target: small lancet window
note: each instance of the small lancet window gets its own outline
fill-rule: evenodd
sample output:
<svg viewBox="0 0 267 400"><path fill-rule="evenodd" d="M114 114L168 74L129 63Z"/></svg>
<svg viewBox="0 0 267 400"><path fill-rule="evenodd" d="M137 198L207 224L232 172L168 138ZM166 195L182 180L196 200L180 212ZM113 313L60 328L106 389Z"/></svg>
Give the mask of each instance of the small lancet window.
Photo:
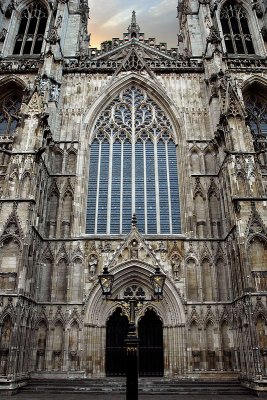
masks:
<svg viewBox="0 0 267 400"><path fill-rule="evenodd" d="M29 55L40 54L41 52L47 21L48 15L46 8L39 4L39 2L32 2L27 8L22 11L21 18L18 33L15 40L15 44L13 54L22 55Z"/></svg>
<svg viewBox="0 0 267 400"><path fill-rule="evenodd" d="M249 28L248 20L246 12L243 7L239 5L229 1L224 6L221 12L220 19L223 33L226 49L229 54L255 54L252 38Z"/></svg>
<svg viewBox="0 0 267 400"><path fill-rule="evenodd" d="M260 152L260 159L264 165L267 165L267 101L265 97L257 95L253 92L249 92L245 97L245 102L248 119L248 123L250 127L254 140L254 144L255 150ZM262 90L259 88L260 92Z"/></svg>
<svg viewBox="0 0 267 400"><path fill-rule="evenodd" d="M2 99L2 102L0 99L0 136L7 135L12 135L14 132L17 126L18 122L18 113L20 109L21 105L21 98L15 91Z"/></svg>

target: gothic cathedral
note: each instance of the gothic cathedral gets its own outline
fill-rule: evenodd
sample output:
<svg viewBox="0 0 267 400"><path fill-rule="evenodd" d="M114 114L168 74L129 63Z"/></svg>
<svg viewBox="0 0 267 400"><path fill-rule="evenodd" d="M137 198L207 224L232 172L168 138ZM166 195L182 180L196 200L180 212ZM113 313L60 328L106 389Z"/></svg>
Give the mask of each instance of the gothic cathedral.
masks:
<svg viewBox="0 0 267 400"><path fill-rule="evenodd" d="M180 0L177 9L178 48L168 48L166 44L145 36L138 23L138 15L133 12L122 38L107 38L99 50L91 47L88 31L89 6L86 0L1 0L0 8L0 389L13 390L27 383L31 378L92 379L123 375L123 363L119 362L128 321L127 303L104 301L98 278L105 266L114 275L113 298L140 298L136 310L136 323L140 340L140 375L180 379L241 380L244 386L267 391L267 26L266 2L259 0ZM163 298L158 302L153 300L150 277L158 266L166 276Z"/></svg>

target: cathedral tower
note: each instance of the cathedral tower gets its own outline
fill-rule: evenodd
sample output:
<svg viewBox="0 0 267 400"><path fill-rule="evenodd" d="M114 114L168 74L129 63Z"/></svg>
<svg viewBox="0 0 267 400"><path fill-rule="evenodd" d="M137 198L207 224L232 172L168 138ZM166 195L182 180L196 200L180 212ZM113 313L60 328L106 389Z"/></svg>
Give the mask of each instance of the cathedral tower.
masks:
<svg viewBox="0 0 267 400"><path fill-rule="evenodd" d="M118 355L121 351L130 311L116 303L103 301L97 277L106 266L114 275L114 296L146 299L136 311L136 323L142 343L140 347L140 361L158 351L153 363L140 362L140 375L179 378L230 380L242 379L243 384L257 391L267 390L267 304L267 133L266 8L262 0L215 1L182 0L178 6L178 47L169 49L167 44L145 36L138 23L138 16L134 11L128 27L122 37L104 41L100 49L92 48L87 27L89 8L86 0L21 1L5 0L0 2L0 358L0 389L15 390L33 378L99 378L124 374L119 362L111 363L115 338L119 337ZM157 303L151 300L150 276L158 266L167 275L163 300Z"/></svg>

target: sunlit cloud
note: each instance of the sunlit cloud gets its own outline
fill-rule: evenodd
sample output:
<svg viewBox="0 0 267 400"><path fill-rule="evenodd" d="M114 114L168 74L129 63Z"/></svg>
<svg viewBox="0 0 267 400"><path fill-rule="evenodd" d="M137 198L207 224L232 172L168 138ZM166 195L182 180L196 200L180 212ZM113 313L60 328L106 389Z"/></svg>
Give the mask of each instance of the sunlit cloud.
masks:
<svg viewBox="0 0 267 400"><path fill-rule="evenodd" d="M110 40L114 37L118 38L122 38L124 32L126 32L131 20L132 11L135 10L137 15L137 21L140 26L141 31L145 33L146 38L156 37L157 42L167 42L169 47L177 47L177 25L176 12L177 0L114 0L107 2L103 0L92 0L89 2L90 10L89 31L91 34L91 47L99 47L103 41Z"/></svg>

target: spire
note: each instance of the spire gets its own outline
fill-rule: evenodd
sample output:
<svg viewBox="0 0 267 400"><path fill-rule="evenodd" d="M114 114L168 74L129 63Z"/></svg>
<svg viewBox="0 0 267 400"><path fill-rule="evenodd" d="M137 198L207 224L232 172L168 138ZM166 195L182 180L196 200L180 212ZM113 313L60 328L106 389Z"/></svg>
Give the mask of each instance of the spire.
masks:
<svg viewBox="0 0 267 400"><path fill-rule="evenodd" d="M140 30L140 28L138 24L137 25L136 16L136 12L134 11L133 10L132 15L131 24L129 25L128 30L131 39L132 38L138 38Z"/></svg>
<svg viewBox="0 0 267 400"><path fill-rule="evenodd" d="M132 17L131 26L136 26L136 13L134 10L132 13Z"/></svg>

